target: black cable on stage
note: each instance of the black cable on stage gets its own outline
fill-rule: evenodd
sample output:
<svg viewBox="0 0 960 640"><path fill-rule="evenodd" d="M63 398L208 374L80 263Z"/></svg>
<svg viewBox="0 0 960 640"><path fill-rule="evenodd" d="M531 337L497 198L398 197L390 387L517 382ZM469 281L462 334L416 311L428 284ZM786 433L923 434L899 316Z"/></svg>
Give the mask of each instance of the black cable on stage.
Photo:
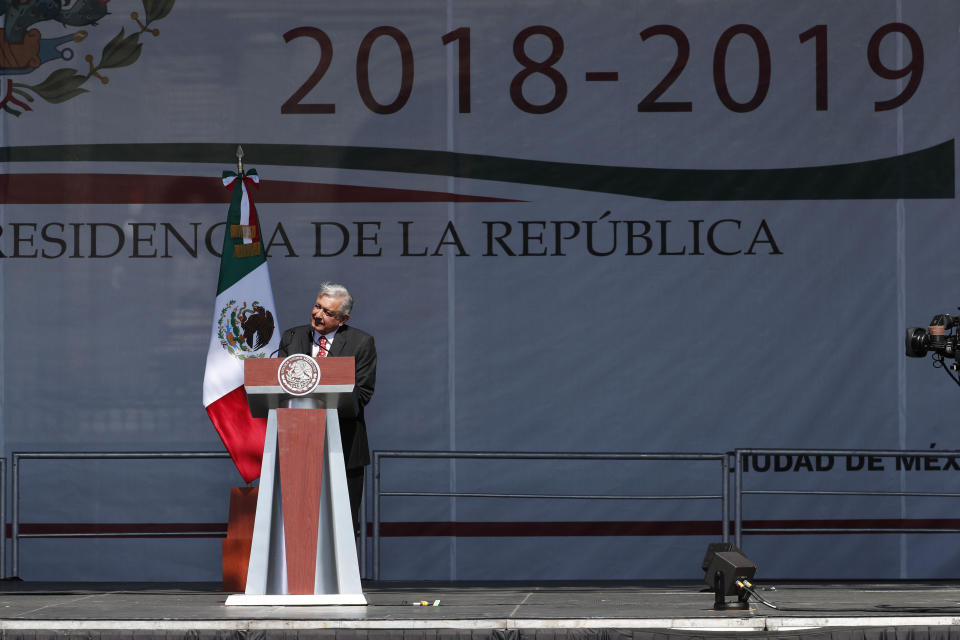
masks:
<svg viewBox="0 0 960 640"><path fill-rule="evenodd" d="M954 607L929 608L927 607L906 607L892 606L886 607L881 605L874 608L840 608L836 609L814 608L792 607L775 607L778 611L790 613L801 613L834 614L841 613L876 614L880 613L911 614L930 614L955 615L960 613L960 608Z"/></svg>
<svg viewBox="0 0 960 640"><path fill-rule="evenodd" d="M782 607L774 604L761 596L748 581L740 579L736 582L737 586L752 595L760 603L775 610L783 612L821 613L825 614L838 613L878 613L885 612L889 613L936 614L955 614L960 613L960 607L955 606L935 607L927 607L884 605L877 605L871 608L842 608L834 609L798 607Z"/></svg>
<svg viewBox="0 0 960 640"><path fill-rule="evenodd" d="M752 587L753 586L747 579L739 579L735 582L737 586L756 598L760 603L775 610L779 610L778 606L766 600L755 591Z"/></svg>

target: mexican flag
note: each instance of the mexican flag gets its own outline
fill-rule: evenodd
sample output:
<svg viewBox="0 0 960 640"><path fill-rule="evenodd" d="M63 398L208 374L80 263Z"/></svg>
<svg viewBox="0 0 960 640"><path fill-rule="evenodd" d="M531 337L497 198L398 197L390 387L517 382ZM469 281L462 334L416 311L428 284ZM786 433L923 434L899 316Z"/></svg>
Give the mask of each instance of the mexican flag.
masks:
<svg viewBox="0 0 960 640"><path fill-rule="evenodd" d="M275 307L268 269L255 206L250 197L249 189L259 184L259 177L254 169L240 174L228 171L223 173L222 184L233 192L224 233L224 241L203 388L203 405L244 480L250 482L259 476L267 419L251 417L243 384L243 359L268 357L278 349L280 332L276 330Z"/></svg>

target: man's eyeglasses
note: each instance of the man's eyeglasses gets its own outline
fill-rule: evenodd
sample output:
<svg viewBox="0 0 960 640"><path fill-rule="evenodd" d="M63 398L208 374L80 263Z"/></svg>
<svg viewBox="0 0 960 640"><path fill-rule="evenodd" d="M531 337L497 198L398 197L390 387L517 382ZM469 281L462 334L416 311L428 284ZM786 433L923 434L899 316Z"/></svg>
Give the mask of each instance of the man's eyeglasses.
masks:
<svg viewBox="0 0 960 640"><path fill-rule="evenodd" d="M314 309L319 311L328 318L333 319L337 319L338 317L336 313L325 308L318 304L314 304Z"/></svg>

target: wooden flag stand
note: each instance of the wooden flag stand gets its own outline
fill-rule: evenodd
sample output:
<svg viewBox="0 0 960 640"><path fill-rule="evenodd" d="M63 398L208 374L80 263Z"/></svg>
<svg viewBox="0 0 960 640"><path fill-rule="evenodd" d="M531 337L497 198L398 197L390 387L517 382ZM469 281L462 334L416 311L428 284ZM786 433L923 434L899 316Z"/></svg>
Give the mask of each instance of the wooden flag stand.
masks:
<svg viewBox="0 0 960 640"><path fill-rule="evenodd" d="M243 591L245 588L256 509L257 487L233 487L230 493L229 513L227 533L222 545L223 591Z"/></svg>
<svg viewBox="0 0 960 640"><path fill-rule="evenodd" d="M354 358L313 358L299 353L284 359L246 359L244 381L252 415L268 419L245 591L228 597L225 605L366 605L361 586L337 412L337 395L353 391L355 372Z"/></svg>

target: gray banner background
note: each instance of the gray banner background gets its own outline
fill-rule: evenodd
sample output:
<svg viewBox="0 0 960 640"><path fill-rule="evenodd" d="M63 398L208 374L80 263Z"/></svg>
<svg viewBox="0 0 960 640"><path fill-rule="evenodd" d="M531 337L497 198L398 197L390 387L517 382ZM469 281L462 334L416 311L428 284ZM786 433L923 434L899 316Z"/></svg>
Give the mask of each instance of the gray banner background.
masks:
<svg viewBox="0 0 960 640"><path fill-rule="evenodd" d="M904 359L902 331L958 306L955 199L667 201L529 184L377 170L296 166L264 163L250 153L245 160L269 180L429 190L513 200L493 203L364 202L259 204L266 235L282 223L295 254L275 243L269 257L280 328L304 323L321 279L347 283L358 301L351 323L376 335L380 360L376 394L367 414L374 449L717 452L743 447L956 449L957 389L929 362ZM533 2L511 7L485 2L286 2L279 6L179 0L134 64L104 72L110 83L87 82L89 92L57 105L37 99L31 112L0 118L0 146L177 143L310 144L425 150L609 166L673 169L767 169L861 162L924 149L957 137L957 4L950 2L634 2ZM221 204L1 204L2 406L0 433L5 451L217 450L221 445L201 406L200 391L219 263L216 256L173 248L169 258L131 259L130 244L111 258L73 257L72 223L168 223L185 233L197 222L202 233L226 217L227 192ZM697 577L707 535L644 537L389 538L385 540L383 577L393 579L552 579ZM227 462L183 463L36 464L24 469L23 522L225 522L227 487L240 479ZM945 536L752 536L744 548L768 576L925 578L955 576L960 559ZM410 488L628 493L716 490L716 473L682 465L435 464L397 467L395 481ZM219 540L26 540L21 575L27 579L213 580L219 577ZM402 522L683 521L717 519L714 504L529 503L397 499L386 504L385 520ZM734 114L719 101L713 75L714 48L723 30L734 24L753 24L766 36L772 58L769 94L757 110ZM411 99L393 115L374 114L360 99L356 76L358 47L371 28L391 24L409 37L415 69ZM513 55L514 36L529 25L548 25L562 35L565 51L555 66L569 86L563 106L542 116L522 112L510 99L510 82L522 68ZM890 21L908 23L922 39L925 64L918 92L900 108L875 113L872 104L902 92L904 83L872 73L865 54L872 34ZM952 502L799 500L755 503L753 519L951 518ZM895 472L766 473L765 484L894 489L952 488L957 472ZM3 173L114 173L217 176L233 163L152 162L145 160L6 162ZM676 47L666 35L641 39L639 32L657 23L676 25L690 39L690 61L662 99L693 101L690 113L637 113L637 105L674 63ZM317 66L321 48L308 37L284 43L283 33L300 25L322 28L333 42L332 65L303 102L335 103L334 114L281 114L280 107ZM130 33L136 3L118 0L72 61L52 61L17 81L35 85L59 65L76 67L123 27ZM13 223L64 224L68 253L58 258L14 258ZM370 48L370 90L382 104L397 96L400 74L398 47L384 36ZM746 102L756 86L757 50L742 34L730 43L725 71L732 96ZM440 36L462 26L471 27L471 113L457 113L457 45L443 45ZM818 24L828 25L829 109L814 109L814 46L797 35ZM316 257L315 222L339 222L352 232L348 249L334 257ZM510 223L509 247L521 254L523 221L546 223L526 255L508 256L486 233ZM893 34L880 43L883 63L897 69L912 58L908 40ZM650 224L651 251L628 255L627 222ZM555 88L541 73L524 83L526 100L545 104ZM357 222L375 223L367 248L380 256L357 256ZM557 224L572 222L581 230L560 252L552 239ZM547 38L533 37L525 50L536 61L550 54ZM590 71L619 71L616 83L585 82ZM468 256L441 242L451 222ZM774 240L746 253L762 223ZM404 256L400 221L409 222L408 250L440 255ZM714 242L734 256L710 251L706 231L719 220ZM56 250L38 234L20 249ZM48 38L67 32L52 23L37 25ZM594 249L610 256L590 254L586 223L593 222Z"/></svg>

